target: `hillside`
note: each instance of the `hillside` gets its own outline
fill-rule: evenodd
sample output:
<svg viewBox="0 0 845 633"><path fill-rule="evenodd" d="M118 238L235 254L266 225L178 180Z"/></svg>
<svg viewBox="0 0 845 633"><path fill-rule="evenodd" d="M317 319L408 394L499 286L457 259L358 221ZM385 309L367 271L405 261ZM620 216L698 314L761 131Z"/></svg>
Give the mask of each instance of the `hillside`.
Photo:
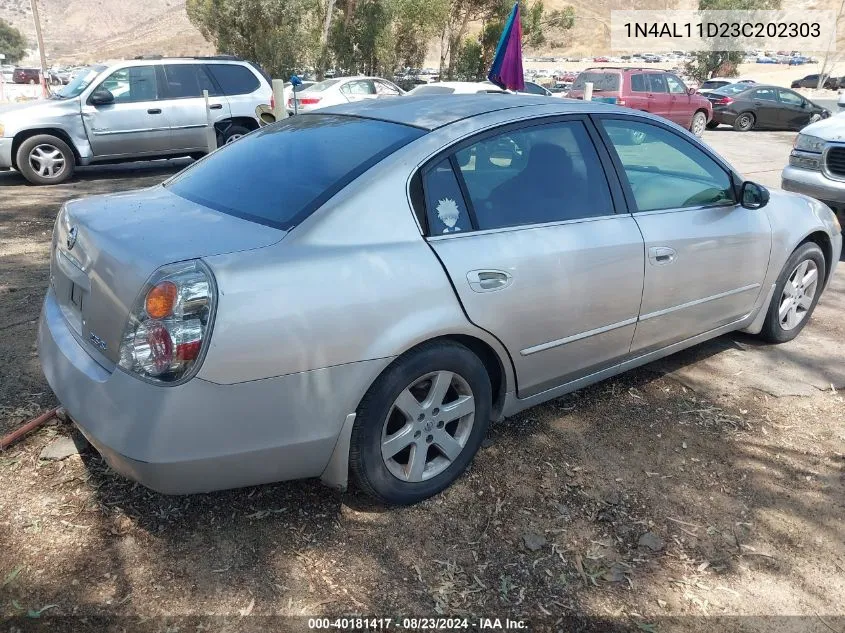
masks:
<svg viewBox="0 0 845 633"><path fill-rule="evenodd" d="M81 62L128 57L141 54L189 55L213 53L213 48L190 23L185 12L185 0L58 0L39 0L49 63L60 62ZM573 5L576 13L576 26L561 38L551 37L548 46L540 50L526 52L531 55L557 55L590 56L609 51L609 18L611 9L694 9L698 0L545 0L547 10ZM0 16L19 28L34 42L35 38L29 0L0 0ZM838 0L795 0L783 4L795 8L799 6L809 9L838 8ZM431 49L429 63L440 52ZM840 29L840 48L842 35L842 25Z"/></svg>

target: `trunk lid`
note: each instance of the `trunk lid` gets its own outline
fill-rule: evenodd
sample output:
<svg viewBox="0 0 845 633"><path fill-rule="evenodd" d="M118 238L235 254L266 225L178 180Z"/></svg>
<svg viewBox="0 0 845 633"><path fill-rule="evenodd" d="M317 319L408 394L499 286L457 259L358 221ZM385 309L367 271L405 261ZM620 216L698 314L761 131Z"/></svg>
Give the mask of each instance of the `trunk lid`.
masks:
<svg viewBox="0 0 845 633"><path fill-rule="evenodd" d="M54 229L51 259L51 284L67 321L81 343L98 362L111 370L119 359L119 347L128 316L144 284L156 269L167 263L264 247L282 240L286 231L258 224L213 210L180 197L159 186L150 189L69 202L60 212Z"/></svg>

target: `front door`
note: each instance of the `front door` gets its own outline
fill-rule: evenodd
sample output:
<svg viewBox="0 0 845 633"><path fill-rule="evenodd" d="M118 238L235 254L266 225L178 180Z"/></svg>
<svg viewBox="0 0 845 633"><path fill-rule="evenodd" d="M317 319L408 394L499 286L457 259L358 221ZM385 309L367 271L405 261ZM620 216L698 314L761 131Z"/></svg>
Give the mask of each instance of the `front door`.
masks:
<svg viewBox="0 0 845 633"><path fill-rule="evenodd" d="M445 156L425 170L424 184L430 243L450 277L470 321L496 336L507 348L516 368L518 397L527 397L619 362L629 351L641 298L644 259L642 238L631 215L614 213L613 186L621 203L618 181L610 183L605 175L610 166L608 157L600 158L596 148L597 135L586 117L573 117L553 122L518 125L461 144L451 156Z"/></svg>
<svg viewBox="0 0 845 633"><path fill-rule="evenodd" d="M139 156L160 154L170 148L170 122L159 101L158 87L155 67L150 64L116 70L98 85L95 90L106 89L113 95L114 101L108 104L92 105L89 98L82 106L82 117L95 159L118 157Z"/></svg>
<svg viewBox="0 0 845 633"><path fill-rule="evenodd" d="M771 228L765 212L746 209L737 204L730 174L727 169L696 144L672 130L652 123L603 116L600 121L625 177L629 204L645 241L646 262L642 305L631 352L645 353L743 319L751 312L761 291L768 264L771 245Z"/></svg>
<svg viewBox="0 0 845 633"><path fill-rule="evenodd" d="M686 129L690 128L694 111L692 103L692 99L686 87L680 79L670 74L666 74L666 79L668 87L670 102L670 116L671 120Z"/></svg>
<svg viewBox="0 0 845 633"><path fill-rule="evenodd" d="M168 116L171 127L171 149L175 151L206 151L208 147L207 125L208 121L203 90L207 90L209 94L209 108L212 124L231 117L227 98L221 95L202 65L194 64L162 64L163 96L161 106Z"/></svg>
<svg viewBox="0 0 845 633"><path fill-rule="evenodd" d="M778 94L781 106L780 113L780 122L782 127L786 129L799 130L808 124L813 113L813 110L808 102L799 94L787 89L778 89Z"/></svg>

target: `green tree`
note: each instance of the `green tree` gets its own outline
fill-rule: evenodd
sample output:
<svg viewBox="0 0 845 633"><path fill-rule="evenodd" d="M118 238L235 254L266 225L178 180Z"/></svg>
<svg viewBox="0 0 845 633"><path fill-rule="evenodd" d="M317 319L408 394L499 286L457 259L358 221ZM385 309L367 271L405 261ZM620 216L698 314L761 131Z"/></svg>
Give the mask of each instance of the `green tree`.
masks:
<svg viewBox="0 0 845 633"><path fill-rule="evenodd" d="M316 64L320 49L320 38L325 10L317 0L187 0L186 8L189 19L207 39L213 42L219 52L238 55L259 63L274 77L286 77Z"/></svg>
<svg viewBox="0 0 845 633"><path fill-rule="evenodd" d="M710 50L695 52L685 68L687 75L699 81L705 81L715 76L732 77L738 75L738 67L744 57L744 53L740 51L728 51ZM780 9L782 0L699 0L698 8L700 11L711 10L771 10Z"/></svg>
<svg viewBox="0 0 845 633"><path fill-rule="evenodd" d="M0 53L4 53L6 57L4 62L10 64L16 64L23 58L26 52L26 40L21 32L10 24L2 19L0 19Z"/></svg>
<svg viewBox="0 0 845 633"><path fill-rule="evenodd" d="M458 57L455 67L455 79L466 81L478 81L483 79L486 73L486 67L484 63L483 50L482 45L477 38L467 38L460 48Z"/></svg>

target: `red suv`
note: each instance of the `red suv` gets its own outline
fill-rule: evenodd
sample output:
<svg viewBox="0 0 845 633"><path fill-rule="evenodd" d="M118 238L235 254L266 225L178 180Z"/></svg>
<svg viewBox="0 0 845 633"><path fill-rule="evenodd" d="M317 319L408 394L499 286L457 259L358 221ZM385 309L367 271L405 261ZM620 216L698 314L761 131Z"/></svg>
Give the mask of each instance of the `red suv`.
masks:
<svg viewBox="0 0 845 633"><path fill-rule="evenodd" d="M682 80L673 73L657 69L600 67L588 69L580 73L573 84L568 96L572 98L583 99L584 83L593 82L593 101L604 101L644 111L666 118L691 131L697 136L701 136L712 117L712 107L708 99L695 93L695 89L686 87Z"/></svg>
<svg viewBox="0 0 845 633"><path fill-rule="evenodd" d="M40 70L36 68L25 68L19 67L14 69L13 74L13 82L17 84L36 84L40 83Z"/></svg>

